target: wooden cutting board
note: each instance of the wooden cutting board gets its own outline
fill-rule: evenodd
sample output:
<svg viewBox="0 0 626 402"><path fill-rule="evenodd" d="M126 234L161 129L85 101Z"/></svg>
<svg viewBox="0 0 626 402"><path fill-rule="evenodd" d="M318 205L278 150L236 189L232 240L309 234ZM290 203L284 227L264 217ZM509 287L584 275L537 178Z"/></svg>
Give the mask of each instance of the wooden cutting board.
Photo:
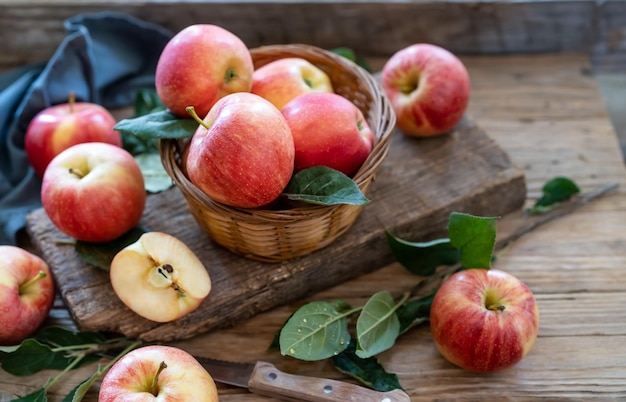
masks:
<svg viewBox="0 0 626 402"><path fill-rule="evenodd" d="M184 199L177 188L149 196L141 224L153 230L166 232L184 241L204 262L212 278L212 290L198 310L176 321L163 324L143 319L126 308L112 290L107 272L86 264L75 252L73 246L61 240L70 240L54 227L42 209L34 211L27 217L26 227L35 248L50 266L61 294L79 329L89 331L109 331L153 342L164 342L187 338L218 328L229 327L256 314L325 289L393 262L384 234L385 230L409 240L418 242L447 236L447 220L451 212L464 212L482 216L500 216L521 208L526 198L525 175L480 127L470 121L464 121L454 132L442 137L426 139L407 138L397 131L392 134L389 152L367 194L372 203L365 207L352 228L328 247L308 255L280 263L263 263L242 258L213 243L199 227L188 210Z"/></svg>

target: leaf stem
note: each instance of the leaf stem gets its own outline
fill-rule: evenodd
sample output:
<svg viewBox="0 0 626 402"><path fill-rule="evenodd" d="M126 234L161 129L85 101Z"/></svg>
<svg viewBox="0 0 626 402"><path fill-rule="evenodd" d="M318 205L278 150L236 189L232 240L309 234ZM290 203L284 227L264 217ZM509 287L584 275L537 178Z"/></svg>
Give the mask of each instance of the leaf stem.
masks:
<svg viewBox="0 0 626 402"><path fill-rule="evenodd" d="M518 228L513 232L495 242L494 252L500 251L507 248L510 244L519 239L526 234L534 230L540 226L553 220L571 213L595 199L617 189L619 185L618 183L609 183L589 192L580 194L563 203L557 208L550 210L544 214L534 215L529 215L526 223ZM413 297L416 298L424 296L440 285L451 274L462 268L461 263L442 267L437 273L418 283L410 292Z"/></svg>

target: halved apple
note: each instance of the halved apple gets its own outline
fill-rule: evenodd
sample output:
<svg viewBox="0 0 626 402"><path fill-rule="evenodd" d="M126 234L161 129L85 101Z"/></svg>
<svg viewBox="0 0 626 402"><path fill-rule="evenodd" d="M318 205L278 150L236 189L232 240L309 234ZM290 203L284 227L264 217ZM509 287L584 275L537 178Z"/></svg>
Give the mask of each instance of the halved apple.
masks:
<svg viewBox="0 0 626 402"><path fill-rule="evenodd" d="M211 280L206 268L194 253L181 241L175 237L161 232L146 232L136 242L124 248L115 255L110 267L110 279L114 291L123 303L131 310L143 317L156 322L168 322L179 318L195 310L208 295L211 289Z"/></svg>

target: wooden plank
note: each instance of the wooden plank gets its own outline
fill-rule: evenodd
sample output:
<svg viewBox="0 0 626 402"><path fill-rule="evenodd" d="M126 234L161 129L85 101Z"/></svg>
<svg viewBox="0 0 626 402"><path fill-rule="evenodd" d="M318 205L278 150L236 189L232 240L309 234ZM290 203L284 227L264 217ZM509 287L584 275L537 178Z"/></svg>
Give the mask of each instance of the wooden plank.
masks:
<svg viewBox="0 0 626 402"><path fill-rule="evenodd" d="M251 47L281 43L306 43L325 48L347 46L366 56L388 56L399 49L416 42L435 43L461 54L501 54L572 51L590 52L595 65L617 71L625 66L626 54L625 28L626 24L626 3L619 0L596 1L588 0L570 0L497 2L489 1L433 1L410 0L397 2L346 0L340 2L272 1L187 1L165 2L158 0L105 1L99 0L54 2L43 0L24 2L20 0L2 0L0 4L0 37L12 39L0 42L0 69L48 59L65 36L62 21L81 13L112 11L126 13L160 25L175 32L192 23L216 23L236 33Z"/></svg>
<svg viewBox="0 0 626 402"><path fill-rule="evenodd" d="M388 156L381 167L368 195L373 203L366 207L350 230L330 246L310 255L278 264L267 264L241 258L213 244L194 221L178 189L174 188L166 192L149 197L142 223L151 230L167 232L181 239L204 261L212 277L213 291L197 311L172 323L159 324L141 318L124 307L112 291L107 274L84 263L71 246L56 241L64 236L50 223L42 208L27 217L27 230L35 247L49 264L66 303L79 329L117 332L151 341L164 341L186 338L221 327L230 326L258 313L318 291L388 264L393 260L384 238L385 229L416 240L444 236L449 213L455 211L492 216L502 215L520 208L527 197L523 173L509 161L508 156L474 123L466 121L449 135L425 140L410 139L397 132L393 134Z"/></svg>

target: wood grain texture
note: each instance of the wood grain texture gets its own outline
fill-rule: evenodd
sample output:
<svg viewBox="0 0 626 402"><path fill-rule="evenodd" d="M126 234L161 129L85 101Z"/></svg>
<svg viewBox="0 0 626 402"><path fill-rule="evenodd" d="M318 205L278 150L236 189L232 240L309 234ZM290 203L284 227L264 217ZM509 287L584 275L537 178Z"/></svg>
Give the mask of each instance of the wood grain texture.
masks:
<svg viewBox="0 0 626 402"><path fill-rule="evenodd" d="M40 0L25 2L18 0L1 0L0 5L0 37L12 39L0 41L0 66L6 68L44 60L50 57L65 35L62 21L77 14L105 11L123 12L163 26L175 32L192 23L216 23L239 35L251 48L266 44L306 43L329 49L341 46L352 47L358 54L386 57L411 43L426 42L438 44L460 54L501 54L576 51L589 54L595 66L604 70L617 71L626 67L626 3L620 0L596 1L592 0L506 1L364 1L356 0L311 2L292 0L226 2L207 0L164 1L158 0L104 1L56 1Z"/></svg>
<svg viewBox="0 0 626 402"><path fill-rule="evenodd" d="M448 217L452 210L486 216L499 216L520 209L527 197L523 172L512 164L508 157L481 128L467 120L448 136L422 140L407 138L397 131L393 134L388 155L367 194L372 203L365 208L351 229L331 245L307 256L276 264L263 263L242 258L218 246L198 227L177 187L149 197L141 224L151 230L169 233L185 242L206 265L212 280L212 292L197 310L175 322L160 324L141 318L126 308L115 295L109 282L108 274L85 263L75 252L73 246L57 240L66 239L51 223L41 208L27 217L27 230L35 248L49 264L65 302L79 328L84 330L116 332L150 341L168 341L187 338L218 328L231 326L258 313L327 288L392 262L392 257L384 236L385 230L416 241L444 236Z"/></svg>
<svg viewBox="0 0 626 402"><path fill-rule="evenodd" d="M541 315L539 336L530 354L514 368L490 375L476 375L450 365L436 351L427 325L417 327L401 337L393 348L378 357L387 370L398 374L400 382L414 401L450 400L477 401L563 401L626 400L624 307L626 303L626 189L626 174L620 149L594 80L587 72L589 67L587 54L558 53L545 55L485 56L463 57L472 77L473 89L469 112L470 119L478 122L526 173L528 205L538 197L542 183L558 174L573 177L587 191L614 180L622 184L617 192L591 203L571 215L550 223L518 240L499 256L495 266L512 273L527 283L537 296ZM284 372L353 381L333 368L328 361L304 362L282 357L268 348L276 332L295 309L308 301L343 299L356 306L381 289L400 294L423 279L409 274L397 264L389 264L373 272L255 316L231 328L215 331L189 339L170 343L199 355L245 362L270 361ZM23 395L40 387L53 372L29 377L13 377L0 370L0 395ZM75 386L94 372L96 363L74 372L50 389L50 401L58 402ZM261 402L273 400L232 387L219 386L220 402ZM498 221L498 235L511 232L524 221L523 212L512 212ZM50 322L68 322L67 313L59 303ZM99 381L95 382L83 401L96 402Z"/></svg>

